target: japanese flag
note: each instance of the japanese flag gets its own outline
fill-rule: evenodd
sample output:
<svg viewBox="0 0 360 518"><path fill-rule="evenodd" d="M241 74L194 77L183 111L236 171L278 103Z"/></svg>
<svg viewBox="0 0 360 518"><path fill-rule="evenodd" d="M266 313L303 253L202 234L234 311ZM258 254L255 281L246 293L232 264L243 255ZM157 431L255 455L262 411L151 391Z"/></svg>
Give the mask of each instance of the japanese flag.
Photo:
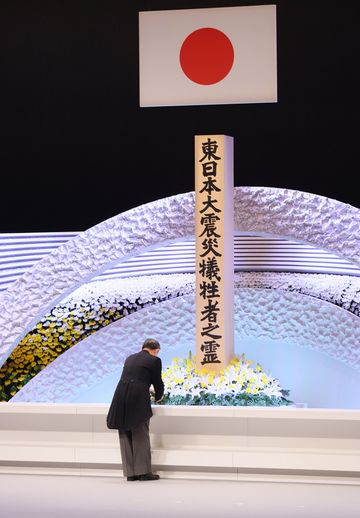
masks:
<svg viewBox="0 0 360 518"><path fill-rule="evenodd" d="M242 103L277 102L276 33L276 5L254 6L139 12L139 21L140 106L196 105Z"/></svg>

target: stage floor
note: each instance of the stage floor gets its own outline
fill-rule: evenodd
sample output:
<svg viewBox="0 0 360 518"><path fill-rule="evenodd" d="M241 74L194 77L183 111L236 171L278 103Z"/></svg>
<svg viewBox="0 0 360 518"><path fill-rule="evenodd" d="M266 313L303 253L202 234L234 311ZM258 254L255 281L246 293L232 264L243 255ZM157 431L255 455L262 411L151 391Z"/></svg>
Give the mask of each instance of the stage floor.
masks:
<svg viewBox="0 0 360 518"><path fill-rule="evenodd" d="M164 479L156 482L126 482L123 478L113 477L0 474L0 492L1 514L13 518L65 518L88 518L97 517L108 518L124 516L128 518L138 518L142 516L158 518L169 517L176 518L186 516L190 518L229 518L243 516L247 518L283 518L296 517L319 518L359 517L360 485L317 484L266 482L250 482L187 480Z"/></svg>

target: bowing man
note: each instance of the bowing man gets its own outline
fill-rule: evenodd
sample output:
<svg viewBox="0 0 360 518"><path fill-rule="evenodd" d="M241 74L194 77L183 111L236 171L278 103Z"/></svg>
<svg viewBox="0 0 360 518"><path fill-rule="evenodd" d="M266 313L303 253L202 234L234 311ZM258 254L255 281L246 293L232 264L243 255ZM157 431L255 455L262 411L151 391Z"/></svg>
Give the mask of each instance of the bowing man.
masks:
<svg viewBox="0 0 360 518"><path fill-rule="evenodd" d="M107 417L107 426L111 429L117 429L119 434L123 471L128 481L139 481L158 480L160 476L153 473L151 467L151 452L149 432L149 421L153 414L151 407L150 392L150 387L153 386L155 393L155 401L159 402L163 397L164 387L161 374L162 368L161 360L158 356L161 344L156 340L150 338L145 340L140 352L130 355L125 361L121 377L114 394Z"/></svg>

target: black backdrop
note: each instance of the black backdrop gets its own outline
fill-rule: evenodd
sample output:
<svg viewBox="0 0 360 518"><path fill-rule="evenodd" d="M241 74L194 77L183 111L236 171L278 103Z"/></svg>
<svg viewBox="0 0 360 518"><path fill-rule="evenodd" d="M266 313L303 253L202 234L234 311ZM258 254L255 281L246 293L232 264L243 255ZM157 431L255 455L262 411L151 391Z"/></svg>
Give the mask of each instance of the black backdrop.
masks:
<svg viewBox="0 0 360 518"><path fill-rule="evenodd" d="M278 103L197 107L138 108L138 11L149 10L260 4L272 2L149 0L0 0L0 232L83 230L126 209L163 197L193 190L193 139L195 134L224 133L235 137L235 185L274 186L301 190L328 196L360 207L359 191L355 184L359 169L358 135L360 86L358 76L360 49L359 43L360 5L359 0L280 0L276 2L278 23Z"/></svg>

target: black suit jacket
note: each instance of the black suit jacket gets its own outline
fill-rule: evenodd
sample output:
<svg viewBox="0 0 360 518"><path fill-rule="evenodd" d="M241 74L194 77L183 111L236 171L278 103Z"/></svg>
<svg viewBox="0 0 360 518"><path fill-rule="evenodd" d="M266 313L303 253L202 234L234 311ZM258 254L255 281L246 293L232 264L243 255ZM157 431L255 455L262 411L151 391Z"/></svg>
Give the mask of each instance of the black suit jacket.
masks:
<svg viewBox="0 0 360 518"><path fill-rule="evenodd" d="M121 377L114 394L107 418L107 426L111 429L126 430L130 430L143 422L148 420L153 415L151 405L149 389L152 384L155 391L155 398L158 402L162 397L164 392L164 385L161 376L162 364L160 358L153 356L144 349L141 352L133 354L126 359Z"/></svg>

